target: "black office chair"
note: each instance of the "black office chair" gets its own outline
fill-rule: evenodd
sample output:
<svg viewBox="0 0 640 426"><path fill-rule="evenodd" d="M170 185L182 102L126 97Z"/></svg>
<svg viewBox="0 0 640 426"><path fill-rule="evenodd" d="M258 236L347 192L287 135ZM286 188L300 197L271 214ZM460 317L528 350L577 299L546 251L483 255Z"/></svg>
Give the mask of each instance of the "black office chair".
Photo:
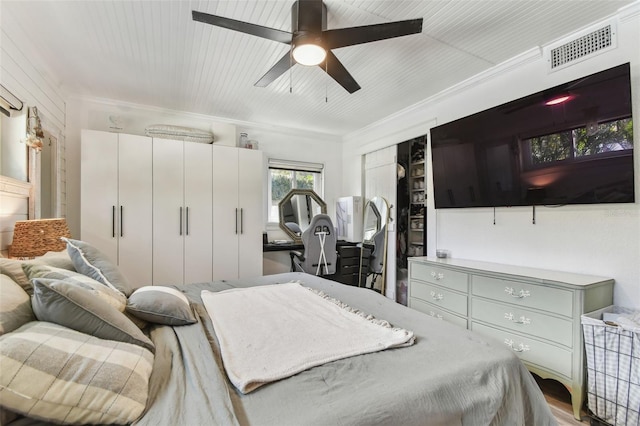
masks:
<svg viewBox="0 0 640 426"><path fill-rule="evenodd" d="M304 252L295 251L291 251L290 254L292 265L292 271L297 272L305 272L310 274L323 276L335 274L336 270L337 256L336 244L337 240L333 224L330 217L325 214L318 214L313 217L310 224L302 234L301 239L304 246Z"/></svg>
<svg viewBox="0 0 640 426"><path fill-rule="evenodd" d="M385 250L385 240L386 224L379 231L375 233L372 239L373 245L372 251L369 260L369 267L367 276L372 276L371 285L372 290L377 279L383 275Z"/></svg>

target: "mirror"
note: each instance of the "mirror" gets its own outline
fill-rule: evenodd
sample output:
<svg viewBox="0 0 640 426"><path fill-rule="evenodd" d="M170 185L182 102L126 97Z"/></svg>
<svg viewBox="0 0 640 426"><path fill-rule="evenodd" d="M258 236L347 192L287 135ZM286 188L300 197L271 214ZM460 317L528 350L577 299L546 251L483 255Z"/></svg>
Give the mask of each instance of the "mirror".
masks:
<svg viewBox="0 0 640 426"><path fill-rule="evenodd" d="M326 204L313 190L307 189L291 189L279 203L279 223L280 227L295 243L301 243L301 235L311 222L311 219L316 215L321 213L326 214L327 209Z"/></svg>
<svg viewBox="0 0 640 426"><path fill-rule="evenodd" d="M390 218L390 207L386 199L376 196L367 202L364 212L363 231L363 238L361 254L361 281L360 286L370 288L385 294L386 270L387 232L387 228Z"/></svg>

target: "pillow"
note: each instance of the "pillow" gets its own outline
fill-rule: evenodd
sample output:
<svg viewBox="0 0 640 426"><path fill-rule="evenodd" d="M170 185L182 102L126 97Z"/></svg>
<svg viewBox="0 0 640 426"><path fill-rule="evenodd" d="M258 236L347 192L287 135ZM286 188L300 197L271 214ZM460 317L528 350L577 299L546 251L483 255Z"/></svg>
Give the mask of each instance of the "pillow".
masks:
<svg viewBox="0 0 640 426"><path fill-rule="evenodd" d="M119 271L117 267L110 262L100 251L85 242L62 237L62 239L67 242L67 250L77 271L94 279L128 296L132 293L133 289Z"/></svg>
<svg viewBox="0 0 640 426"><path fill-rule="evenodd" d="M54 252L48 252L47 254L32 260L22 260L16 259L0 258L0 273L7 275L24 289L30 296L34 293L29 279L23 271L22 266L26 264L34 264L49 265L60 268L66 269L75 270L70 258L66 252L56 252L61 254L53 254Z"/></svg>
<svg viewBox="0 0 640 426"><path fill-rule="evenodd" d="M0 258L0 273L6 275L23 288L30 296L33 292L31 285L28 278L24 273L22 267L23 263L27 263L28 262L33 263L33 261L26 261L14 259Z"/></svg>
<svg viewBox="0 0 640 426"><path fill-rule="evenodd" d="M124 342L138 345L153 351L155 346L147 336L121 312L98 298L89 290L62 280L36 278L32 280L34 291L32 302L32 308L38 320L56 323L99 338Z"/></svg>
<svg viewBox="0 0 640 426"><path fill-rule="evenodd" d="M146 321L160 324L173 325L181 325L192 324L197 322L187 298L184 294L173 288L161 286L146 286L138 289L132 293L128 300L126 308L127 312Z"/></svg>
<svg viewBox="0 0 640 426"><path fill-rule="evenodd" d="M128 424L137 419L144 411L148 395L148 385L153 363L153 355L147 350L136 345L100 339L62 326L45 322L29 322L14 332L0 336L0 400L7 409L41 420L71 424Z"/></svg>
<svg viewBox="0 0 640 426"><path fill-rule="evenodd" d="M76 271L73 263L67 250L57 252L48 252L41 256L35 257L36 262L59 268L68 270L72 271Z"/></svg>
<svg viewBox="0 0 640 426"><path fill-rule="evenodd" d="M126 305L126 297L121 293L87 276L74 272L45 265L33 264L24 264L23 269L28 278L31 280L35 278L46 278L59 280L63 280L67 283L76 285L93 293L95 297L101 299L121 312L124 312Z"/></svg>
<svg viewBox="0 0 640 426"><path fill-rule="evenodd" d="M2 274L0 276L0 335L10 332L31 321L36 320L31 306L31 301L29 296L22 287L6 275Z"/></svg>

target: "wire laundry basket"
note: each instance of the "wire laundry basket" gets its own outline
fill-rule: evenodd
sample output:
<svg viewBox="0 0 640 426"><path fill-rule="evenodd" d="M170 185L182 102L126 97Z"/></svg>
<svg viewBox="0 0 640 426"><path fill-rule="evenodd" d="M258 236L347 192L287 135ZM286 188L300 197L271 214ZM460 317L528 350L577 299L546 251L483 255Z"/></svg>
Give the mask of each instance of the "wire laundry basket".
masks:
<svg viewBox="0 0 640 426"><path fill-rule="evenodd" d="M582 315L581 320L584 334L588 381L587 392L587 403L596 420L612 425L621 426L640 426L640 333L630 331L608 322L602 321L603 313L626 314L635 313L630 309L614 306L609 307Z"/></svg>

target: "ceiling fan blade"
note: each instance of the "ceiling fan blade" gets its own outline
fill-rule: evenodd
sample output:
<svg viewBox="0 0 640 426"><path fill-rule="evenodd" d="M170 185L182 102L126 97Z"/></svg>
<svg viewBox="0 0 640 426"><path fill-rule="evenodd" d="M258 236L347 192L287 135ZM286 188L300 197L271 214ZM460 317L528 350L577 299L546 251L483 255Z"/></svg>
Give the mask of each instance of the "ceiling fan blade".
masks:
<svg viewBox="0 0 640 426"><path fill-rule="evenodd" d="M290 68L294 62L290 56L290 51L288 51L276 64L263 75L263 77L254 84L254 86L265 87L275 80Z"/></svg>
<svg viewBox="0 0 640 426"><path fill-rule="evenodd" d="M287 44L291 44L293 34L285 31L253 24L219 16L204 13L196 11L192 11L192 16L193 20L228 29L252 35L271 40Z"/></svg>
<svg viewBox="0 0 640 426"><path fill-rule="evenodd" d="M324 70L338 83L351 94L355 92L361 88L344 66L332 52L328 50L325 62L319 65Z"/></svg>
<svg viewBox="0 0 640 426"><path fill-rule="evenodd" d="M323 37L326 48L331 49L349 46L381 40L419 33L422 31L422 24L423 18L379 24L328 30L323 31Z"/></svg>

